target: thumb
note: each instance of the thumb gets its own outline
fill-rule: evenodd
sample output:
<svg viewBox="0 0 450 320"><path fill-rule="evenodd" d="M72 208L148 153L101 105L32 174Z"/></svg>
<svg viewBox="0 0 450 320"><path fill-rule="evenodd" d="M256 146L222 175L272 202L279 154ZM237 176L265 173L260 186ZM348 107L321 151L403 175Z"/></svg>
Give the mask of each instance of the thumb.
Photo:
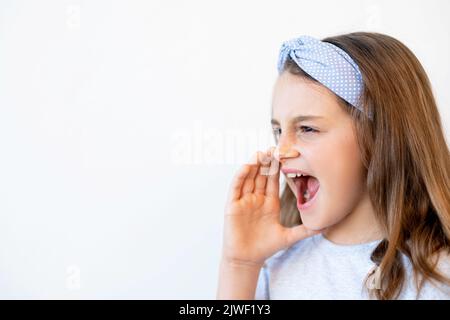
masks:
<svg viewBox="0 0 450 320"><path fill-rule="evenodd" d="M317 230L319 231L309 229L307 228L302 224L297 226L285 229L285 246L286 250L288 248L297 242L306 238L319 234L323 232L323 230Z"/></svg>

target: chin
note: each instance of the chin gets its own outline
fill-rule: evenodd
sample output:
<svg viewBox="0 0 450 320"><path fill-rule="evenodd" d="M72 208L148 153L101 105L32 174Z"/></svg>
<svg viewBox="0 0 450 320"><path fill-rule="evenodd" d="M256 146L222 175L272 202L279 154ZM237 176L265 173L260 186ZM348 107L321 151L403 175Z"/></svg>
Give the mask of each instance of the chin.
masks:
<svg viewBox="0 0 450 320"><path fill-rule="evenodd" d="M315 231L319 231L328 227L328 225L324 223L321 223L321 221L317 221L314 219L307 219L309 218L304 219L300 213L300 215L302 219L303 226L304 225L307 229Z"/></svg>
<svg viewBox="0 0 450 320"><path fill-rule="evenodd" d="M300 210L300 217L302 222L305 227L309 229L314 231L318 231L323 230L332 226L338 222L334 217L328 215L323 213L328 210L322 210L319 206L311 211L307 211L303 213Z"/></svg>

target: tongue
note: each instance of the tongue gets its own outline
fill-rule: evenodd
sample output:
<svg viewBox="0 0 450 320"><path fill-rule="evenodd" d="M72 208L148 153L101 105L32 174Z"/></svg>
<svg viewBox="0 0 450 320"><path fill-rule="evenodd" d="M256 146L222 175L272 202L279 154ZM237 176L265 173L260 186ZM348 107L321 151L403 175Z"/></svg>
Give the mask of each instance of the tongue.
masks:
<svg viewBox="0 0 450 320"><path fill-rule="evenodd" d="M308 178L296 178L294 181L297 187L298 197L299 199L303 199L303 194L307 188L311 199L315 194L319 188L319 183L317 179L311 176L306 177Z"/></svg>
<svg viewBox="0 0 450 320"><path fill-rule="evenodd" d="M319 183L317 179L311 176L309 176L307 182L307 186L310 196L311 199L315 194L319 188Z"/></svg>

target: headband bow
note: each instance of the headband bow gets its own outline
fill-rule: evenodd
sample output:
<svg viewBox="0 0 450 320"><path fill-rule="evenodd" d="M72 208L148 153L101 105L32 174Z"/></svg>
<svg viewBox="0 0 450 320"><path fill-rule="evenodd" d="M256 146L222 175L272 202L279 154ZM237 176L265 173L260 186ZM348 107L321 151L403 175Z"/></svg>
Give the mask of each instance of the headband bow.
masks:
<svg viewBox="0 0 450 320"><path fill-rule="evenodd" d="M279 55L278 64L278 71L280 75L283 70L284 65L288 57L291 57L301 69L353 106L363 112L363 108L360 101L363 90L363 85L362 76L358 66L350 56L344 51L338 47L330 43L324 42L309 36L302 36L287 41L282 44Z"/></svg>

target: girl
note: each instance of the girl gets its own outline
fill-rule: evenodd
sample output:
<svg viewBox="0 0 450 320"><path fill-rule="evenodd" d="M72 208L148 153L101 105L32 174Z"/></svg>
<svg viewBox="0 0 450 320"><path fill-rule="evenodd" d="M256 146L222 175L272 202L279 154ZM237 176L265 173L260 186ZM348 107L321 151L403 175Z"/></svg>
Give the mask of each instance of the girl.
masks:
<svg viewBox="0 0 450 320"><path fill-rule="evenodd" d="M410 50L398 40L383 34L358 32L319 40L304 36L285 42L281 47L278 65L279 76L274 87L272 103L272 124L277 145L266 153L258 152L252 162L241 167L232 181L225 209L223 248L217 295L218 299L450 299L450 155L429 81L422 66ZM280 170L285 176L286 184L279 199Z"/></svg>

